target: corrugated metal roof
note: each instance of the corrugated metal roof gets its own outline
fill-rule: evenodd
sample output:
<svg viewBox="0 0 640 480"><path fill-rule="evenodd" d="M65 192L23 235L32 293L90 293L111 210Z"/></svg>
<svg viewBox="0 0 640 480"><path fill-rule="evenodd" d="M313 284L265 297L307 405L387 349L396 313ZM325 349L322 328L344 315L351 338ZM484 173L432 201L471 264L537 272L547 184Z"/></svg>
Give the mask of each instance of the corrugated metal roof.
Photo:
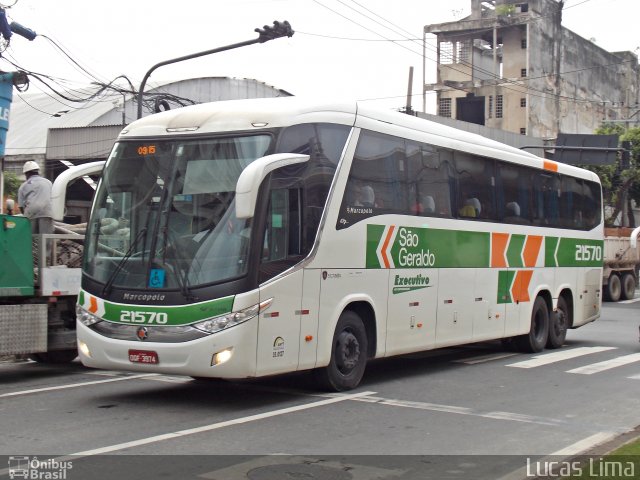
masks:
<svg viewBox="0 0 640 480"><path fill-rule="evenodd" d="M123 97L119 94L111 94L105 98L83 104L62 100L52 94L22 94L14 92L9 129L5 151L6 158L16 155L44 155L47 144L47 133L49 129L55 129L94 126L107 126L122 125L122 107ZM229 99L289 96L289 93L253 79L242 79L222 77L205 77L165 83L145 91L155 93L164 92L193 100L197 103ZM131 122L136 118L137 102L128 94L125 104L125 122ZM88 142L95 133L87 129ZM76 96L79 94L70 93L69 96ZM80 155L76 151L73 156Z"/></svg>

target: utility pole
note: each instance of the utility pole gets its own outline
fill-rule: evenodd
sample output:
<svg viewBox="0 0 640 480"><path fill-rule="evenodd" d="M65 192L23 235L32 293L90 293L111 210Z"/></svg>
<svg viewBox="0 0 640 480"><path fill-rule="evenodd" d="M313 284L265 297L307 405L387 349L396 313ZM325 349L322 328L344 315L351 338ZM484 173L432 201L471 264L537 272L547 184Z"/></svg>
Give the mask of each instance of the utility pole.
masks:
<svg viewBox="0 0 640 480"><path fill-rule="evenodd" d="M144 88L148 79L153 71L162 66L171 64L207 55L237 48L257 43L264 43L268 41L286 36L291 37L294 33L288 21L281 22L275 21L272 27L266 25L261 29L257 27L254 31L259 34L258 38L196 53L164 61L157 64L150 68L145 75L141 83L138 93L138 108L137 117L139 120L142 116L142 104Z"/></svg>

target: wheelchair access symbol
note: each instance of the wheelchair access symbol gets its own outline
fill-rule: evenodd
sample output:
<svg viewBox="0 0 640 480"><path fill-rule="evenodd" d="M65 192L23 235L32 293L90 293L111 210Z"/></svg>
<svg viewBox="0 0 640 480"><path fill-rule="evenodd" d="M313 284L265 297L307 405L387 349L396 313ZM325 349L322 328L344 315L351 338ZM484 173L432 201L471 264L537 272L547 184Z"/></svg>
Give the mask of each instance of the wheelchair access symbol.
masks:
<svg viewBox="0 0 640 480"><path fill-rule="evenodd" d="M165 283L165 271L161 269L151 269L148 286L151 288L163 288Z"/></svg>

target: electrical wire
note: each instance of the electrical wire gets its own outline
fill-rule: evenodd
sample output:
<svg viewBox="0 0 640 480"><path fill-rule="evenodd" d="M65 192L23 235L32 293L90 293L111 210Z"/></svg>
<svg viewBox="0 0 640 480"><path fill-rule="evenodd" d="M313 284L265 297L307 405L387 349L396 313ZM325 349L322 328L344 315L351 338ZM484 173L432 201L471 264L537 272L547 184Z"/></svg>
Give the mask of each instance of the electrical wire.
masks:
<svg viewBox="0 0 640 480"><path fill-rule="evenodd" d="M473 65L470 61L459 62L464 65L486 74L495 80L495 86L499 86L504 89L541 98L555 97L580 103L590 103L600 105L604 103L616 103L608 101L584 99L542 90L526 85L529 81L534 79L545 78L546 75L538 77L526 77L521 80L515 80L499 77L494 73ZM379 33L372 30L352 19L336 11L316 0L314 2L338 15L375 34L382 37L385 41L389 41L398 45L418 55L423 56L422 53L417 52L397 43L397 40L390 39ZM358 5L379 18L399 29L409 33L401 27L385 19L371 10L365 7L354 0L350 0L355 4ZM383 25L379 22L351 7L347 5L341 0L336 0L340 3L380 25L390 30L395 31ZM540 16L521 23L529 23L539 21L547 16ZM630 61L620 61L622 62L610 64L604 67L624 64ZM601 68L604 66L598 65L584 69L585 70ZM585 0L570 7L575 7L591 0ZM405 37L405 41L411 40L417 43L419 40ZM468 73L449 66L453 70L462 73ZM463 88L456 88L454 87L449 90L458 89L468 92ZM426 57L431 61L437 62L436 60ZM430 47L430 51L434 51L433 47Z"/></svg>

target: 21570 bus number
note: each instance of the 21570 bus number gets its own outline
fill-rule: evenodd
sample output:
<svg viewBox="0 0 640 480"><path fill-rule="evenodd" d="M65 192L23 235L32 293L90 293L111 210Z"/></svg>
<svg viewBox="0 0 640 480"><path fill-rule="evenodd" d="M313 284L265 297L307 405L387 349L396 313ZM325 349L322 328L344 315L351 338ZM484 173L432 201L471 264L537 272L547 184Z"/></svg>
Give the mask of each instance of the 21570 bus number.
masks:
<svg viewBox="0 0 640 480"><path fill-rule="evenodd" d="M150 312L128 311L122 311L120 315L120 321L124 323L149 324L155 324L162 325L167 324L168 320L168 315L164 312Z"/></svg>
<svg viewBox="0 0 640 480"><path fill-rule="evenodd" d="M583 261L587 262L592 261L602 261L602 247L593 245L576 245L576 249L575 258L576 261Z"/></svg>

